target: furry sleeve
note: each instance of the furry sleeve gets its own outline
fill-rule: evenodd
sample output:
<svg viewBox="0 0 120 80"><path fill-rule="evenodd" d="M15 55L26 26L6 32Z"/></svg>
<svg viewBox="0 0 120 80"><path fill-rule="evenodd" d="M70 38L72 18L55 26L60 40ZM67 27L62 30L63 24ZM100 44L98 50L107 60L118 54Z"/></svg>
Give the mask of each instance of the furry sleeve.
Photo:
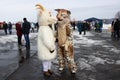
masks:
<svg viewBox="0 0 120 80"><path fill-rule="evenodd" d="M44 27L43 31L42 29L42 40L44 45L51 51L53 51L55 48L55 42L54 44L55 40L54 35L52 31L49 27L45 26L47 27Z"/></svg>

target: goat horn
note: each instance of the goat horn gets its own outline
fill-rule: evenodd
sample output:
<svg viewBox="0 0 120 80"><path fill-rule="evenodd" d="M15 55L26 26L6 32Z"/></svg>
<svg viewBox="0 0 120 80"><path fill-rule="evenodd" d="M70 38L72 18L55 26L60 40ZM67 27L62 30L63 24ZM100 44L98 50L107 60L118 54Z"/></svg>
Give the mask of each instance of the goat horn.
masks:
<svg viewBox="0 0 120 80"><path fill-rule="evenodd" d="M38 4L37 4L36 5L37 8L42 10L43 12L45 9L42 5Z"/></svg>

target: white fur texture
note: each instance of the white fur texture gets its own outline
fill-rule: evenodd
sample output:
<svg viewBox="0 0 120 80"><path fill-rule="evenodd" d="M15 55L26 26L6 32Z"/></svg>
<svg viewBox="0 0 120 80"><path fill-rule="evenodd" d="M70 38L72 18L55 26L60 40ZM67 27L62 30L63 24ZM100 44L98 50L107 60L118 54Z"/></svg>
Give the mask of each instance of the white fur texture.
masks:
<svg viewBox="0 0 120 80"><path fill-rule="evenodd" d="M38 34L38 58L41 60L51 60L55 58L56 56L56 52L55 40L53 32L49 26L40 26ZM50 53L50 50L55 50L53 53Z"/></svg>

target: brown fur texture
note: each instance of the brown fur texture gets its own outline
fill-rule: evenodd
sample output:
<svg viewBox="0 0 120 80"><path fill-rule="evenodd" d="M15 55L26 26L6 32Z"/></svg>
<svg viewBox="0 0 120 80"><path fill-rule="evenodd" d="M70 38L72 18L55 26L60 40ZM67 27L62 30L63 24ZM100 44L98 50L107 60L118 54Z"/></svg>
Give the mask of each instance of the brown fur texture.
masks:
<svg viewBox="0 0 120 80"><path fill-rule="evenodd" d="M74 55L73 40L72 42L73 37L72 32L72 28L70 22L70 16L71 12L69 10L63 9L57 9L55 10L59 12L58 13L57 16L56 16L58 20L57 27L57 31L58 45L58 49L59 63L59 68L60 66L59 70L63 70L65 66L65 62L67 62L69 66L68 66L70 69L72 73L76 73L77 68L76 64L74 60Z"/></svg>

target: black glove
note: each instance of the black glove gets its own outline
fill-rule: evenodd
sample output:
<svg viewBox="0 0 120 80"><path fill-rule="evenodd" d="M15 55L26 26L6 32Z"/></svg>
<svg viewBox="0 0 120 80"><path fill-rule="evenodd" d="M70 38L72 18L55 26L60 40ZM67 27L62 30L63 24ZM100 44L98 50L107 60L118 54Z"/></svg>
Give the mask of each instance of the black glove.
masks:
<svg viewBox="0 0 120 80"><path fill-rule="evenodd" d="M58 42L58 39L56 39L55 42Z"/></svg>
<svg viewBox="0 0 120 80"><path fill-rule="evenodd" d="M55 51L53 50L51 51L50 49L50 53L53 53Z"/></svg>

